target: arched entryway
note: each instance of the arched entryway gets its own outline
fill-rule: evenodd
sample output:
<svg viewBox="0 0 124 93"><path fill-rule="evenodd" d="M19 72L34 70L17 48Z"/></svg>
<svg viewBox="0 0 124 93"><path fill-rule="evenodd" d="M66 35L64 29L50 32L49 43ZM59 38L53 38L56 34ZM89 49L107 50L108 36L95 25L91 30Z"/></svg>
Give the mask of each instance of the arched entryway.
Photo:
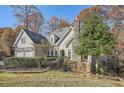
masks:
<svg viewBox="0 0 124 93"><path fill-rule="evenodd" d="M65 56L65 52L64 49L61 49L60 53L60 57L64 57Z"/></svg>

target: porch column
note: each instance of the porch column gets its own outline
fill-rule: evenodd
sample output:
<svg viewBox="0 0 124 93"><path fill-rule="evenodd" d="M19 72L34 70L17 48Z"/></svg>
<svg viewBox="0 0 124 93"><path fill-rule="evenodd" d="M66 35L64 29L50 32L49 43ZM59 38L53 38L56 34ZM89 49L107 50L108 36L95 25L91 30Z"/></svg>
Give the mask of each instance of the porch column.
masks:
<svg viewBox="0 0 124 93"><path fill-rule="evenodd" d="M56 56L56 50L54 49L53 51L53 55Z"/></svg>
<svg viewBox="0 0 124 93"><path fill-rule="evenodd" d="M49 56L51 56L51 48L49 51Z"/></svg>
<svg viewBox="0 0 124 93"><path fill-rule="evenodd" d="M16 48L15 49L15 57L17 57Z"/></svg>
<svg viewBox="0 0 124 93"><path fill-rule="evenodd" d="M92 56L90 55L88 55L88 62L90 62L91 64L92 60Z"/></svg>

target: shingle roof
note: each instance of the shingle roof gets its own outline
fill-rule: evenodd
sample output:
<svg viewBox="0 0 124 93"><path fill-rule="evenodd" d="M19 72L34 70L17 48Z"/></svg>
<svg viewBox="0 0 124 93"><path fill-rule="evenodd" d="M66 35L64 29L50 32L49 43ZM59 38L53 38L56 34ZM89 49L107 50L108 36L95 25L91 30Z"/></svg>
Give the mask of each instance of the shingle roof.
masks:
<svg viewBox="0 0 124 93"><path fill-rule="evenodd" d="M47 39L43 36L37 33L35 33L31 31L27 30L24 29L24 30L33 42L36 44L40 43L44 41L47 41Z"/></svg>
<svg viewBox="0 0 124 93"><path fill-rule="evenodd" d="M57 37L61 38L62 35L66 32L68 28L67 27L65 28L58 29L52 32L52 34L56 35Z"/></svg>

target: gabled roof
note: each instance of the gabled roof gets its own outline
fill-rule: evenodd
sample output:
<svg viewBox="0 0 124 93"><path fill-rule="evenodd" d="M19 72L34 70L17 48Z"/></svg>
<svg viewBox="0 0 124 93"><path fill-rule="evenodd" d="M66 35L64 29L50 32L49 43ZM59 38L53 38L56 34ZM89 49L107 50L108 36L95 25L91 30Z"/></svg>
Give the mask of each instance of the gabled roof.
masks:
<svg viewBox="0 0 124 93"><path fill-rule="evenodd" d="M47 41L45 42L49 41L43 36L37 33L35 33L25 29L22 29L18 34L13 45L13 47L15 47L21 37L24 31L28 36L31 40L32 40L34 44L39 44L43 42L43 41Z"/></svg>
<svg viewBox="0 0 124 93"><path fill-rule="evenodd" d="M65 28L57 29L51 33L53 34L59 38L61 38L63 34L67 31L68 27Z"/></svg>
<svg viewBox="0 0 124 93"><path fill-rule="evenodd" d="M58 47L66 37L73 29L74 29L71 25L67 30L61 37L56 44Z"/></svg>
<svg viewBox="0 0 124 93"><path fill-rule="evenodd" d="M47 41L47 39L43 36L37 33L31 32L33 31L25 30L24 28L24 30L30 38L35 44L41 43L43 41Z"/></svg>
<svg viewBox="0 0 124 93"><path fill-rule="evenodd" d="M65 27L63 28L57 29L53 31L50 33L49 34L47 38L47 39L50 43L50 39L51 35L53 35L57 38L56 39L55 43L57 43L60 38L65 34L63 33L67 33L66 32L69 27Z"/></svg>

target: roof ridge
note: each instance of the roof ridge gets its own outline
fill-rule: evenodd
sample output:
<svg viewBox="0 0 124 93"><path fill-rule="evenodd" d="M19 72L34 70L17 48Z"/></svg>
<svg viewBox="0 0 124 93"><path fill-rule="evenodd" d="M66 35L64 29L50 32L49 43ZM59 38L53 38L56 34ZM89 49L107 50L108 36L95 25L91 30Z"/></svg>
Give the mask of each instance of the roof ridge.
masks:
<svg viewBox="0 0 124 93"><path fill-rule="evenodd" d="M34 32L33 32L29 30L24 29L24 31L27 31L34 34L40 35L43 36L41 34Z"/></svg>
<svg viewBox="0 0 124 93"><path fill-rule="evenodd" d="M26 33L34 43L40 43L44 40L47 40L46 37L38 33L33 32L29 30L24 29L24 30Z"/></svg>

